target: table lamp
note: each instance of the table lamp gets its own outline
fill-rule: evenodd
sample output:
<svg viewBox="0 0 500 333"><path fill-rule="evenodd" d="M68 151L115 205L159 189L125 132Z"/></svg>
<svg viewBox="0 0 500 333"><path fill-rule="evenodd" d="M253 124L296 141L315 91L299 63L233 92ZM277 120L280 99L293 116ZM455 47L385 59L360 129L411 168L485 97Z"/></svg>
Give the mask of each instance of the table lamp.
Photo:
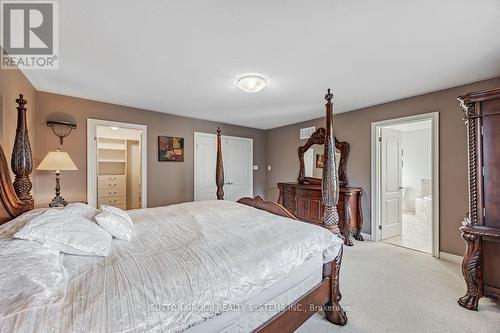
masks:
<svg viewBox="0 0 500 333"><path fill-rule="evenodd" d="M68 204L60 194L60 176L62 170L79 170L71 159L68 153L59 151L61 150L57 148L57 151L52 151L48 153L42 161L37 168L37 170L48 170L53 171L56 177L55 196L51 202L50 201L49 207L62 207Z"/></svg>

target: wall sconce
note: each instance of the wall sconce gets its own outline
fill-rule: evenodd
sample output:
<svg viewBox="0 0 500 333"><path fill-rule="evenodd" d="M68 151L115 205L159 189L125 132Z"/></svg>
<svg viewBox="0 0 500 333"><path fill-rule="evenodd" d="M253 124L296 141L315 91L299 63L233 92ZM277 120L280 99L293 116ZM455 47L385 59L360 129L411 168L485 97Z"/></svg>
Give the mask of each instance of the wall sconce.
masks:
<svg viewBox="0 0 500 333"><path fill-rule="evenodd" d="M76 124L68 123L70 122L54 121L47 121L47 126L51 128L54 134L59 137L61 146L63 143L63 139L68 136L71 132L72 130L77 128Z"/></svg>

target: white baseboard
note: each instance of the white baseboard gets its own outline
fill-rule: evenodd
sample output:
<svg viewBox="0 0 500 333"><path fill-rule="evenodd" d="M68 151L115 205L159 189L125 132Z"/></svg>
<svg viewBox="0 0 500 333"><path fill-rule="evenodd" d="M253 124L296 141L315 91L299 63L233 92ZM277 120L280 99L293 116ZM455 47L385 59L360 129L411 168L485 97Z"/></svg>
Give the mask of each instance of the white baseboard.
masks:
<svg viewBox="0 0 500 333"><path fill-rule="evenodd" d="M455 263L460 264L462 263L463 257L458 255L451 254L446 252L440 252L440 259Z"/></svg>
<svg viewBox="0 0 500 333"><path fill-rule="evenodd" d="M371 234L369 234L361 232L361 234L364 240L368 240L371 241Z"/></svg>

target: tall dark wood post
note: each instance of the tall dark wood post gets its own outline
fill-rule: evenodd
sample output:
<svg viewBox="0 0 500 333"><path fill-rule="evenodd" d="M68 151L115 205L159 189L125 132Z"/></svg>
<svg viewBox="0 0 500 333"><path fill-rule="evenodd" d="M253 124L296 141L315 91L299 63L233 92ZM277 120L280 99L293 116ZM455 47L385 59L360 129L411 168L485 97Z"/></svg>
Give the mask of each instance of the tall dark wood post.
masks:
<svg viewBox="0 0 500 333"><path fill-rule="evenodd" d="M20 94L18 99L15 100L18 104L17 111L18 109L18 117L16 133L11 160L11 166L12 170L15 175L15 179L13 183L13 186L19 199L24 202L30 202L33 206L33 198L31 194L32 184L30 177L33 167L32 155L28 133L26 115L27 110L25 106L27 102L24 98L23 94Z"/></svg>
<svg viewBox="0 0 500 333"><path fill-rule="evenodd" d="M332 100L333 96L329 88L327 94L325 95L326 103L326 127L324 150L324 163L322 181L322 194L323 208L322 225L326 228L337 234L341 234L338 227L339 219L337 209L337 205L339 194L339 182L336 165L335 147L335 143L333 127L333 107Z"/></svg>
<svg viewBox="0 0 500 333"><path fill-rule="evenodd" d="M218 127L217 132L217 149L216 170L216 177L217 195L217 199L219 200L223 200L224 198L224 190L223 192L224 178L223 161L222 157L221 140L221 132L220 127Z"/></svg>
<svg viewBox="0 0 500 333"><path fill-rule="evenodd" d="M326 102L326 128L324 150L324 161L322 183L322 195L323 211L322 222L323 226L332 232L342 237L338 226L339 220L337 209L337 205L339 194L339 180L336 166L335 143L335 137L333 129L333 112L332 95L329 88L325 96ZM345 312L340 305L340 301L342 297L340 290L340 282L339 280L343 249L342 248L338 255L332 263L330 298L324 309L328 320L338 325L345 325L347 322L347 317Z"/></svg>

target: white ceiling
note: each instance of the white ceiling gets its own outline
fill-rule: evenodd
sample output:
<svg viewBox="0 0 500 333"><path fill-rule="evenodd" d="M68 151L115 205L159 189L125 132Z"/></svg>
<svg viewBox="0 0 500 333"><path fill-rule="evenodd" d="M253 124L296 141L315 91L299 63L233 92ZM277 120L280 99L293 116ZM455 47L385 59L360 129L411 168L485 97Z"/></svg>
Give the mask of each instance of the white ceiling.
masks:
<svg viewBox="0 0 500 333"><path fill-rule="evenodd" d="M60 70L27 71L27 76L39 90L148 109L167 113L266 129L319 117L324 114L324 92L330 87L335 95L335 112L344 112L500 75L500 0L471 0L382 0L248 1L212 1L60 0ZM270 85L258 94L245 94L235 86L236 78L246 73L261 73L269 79Z"/></svg>

